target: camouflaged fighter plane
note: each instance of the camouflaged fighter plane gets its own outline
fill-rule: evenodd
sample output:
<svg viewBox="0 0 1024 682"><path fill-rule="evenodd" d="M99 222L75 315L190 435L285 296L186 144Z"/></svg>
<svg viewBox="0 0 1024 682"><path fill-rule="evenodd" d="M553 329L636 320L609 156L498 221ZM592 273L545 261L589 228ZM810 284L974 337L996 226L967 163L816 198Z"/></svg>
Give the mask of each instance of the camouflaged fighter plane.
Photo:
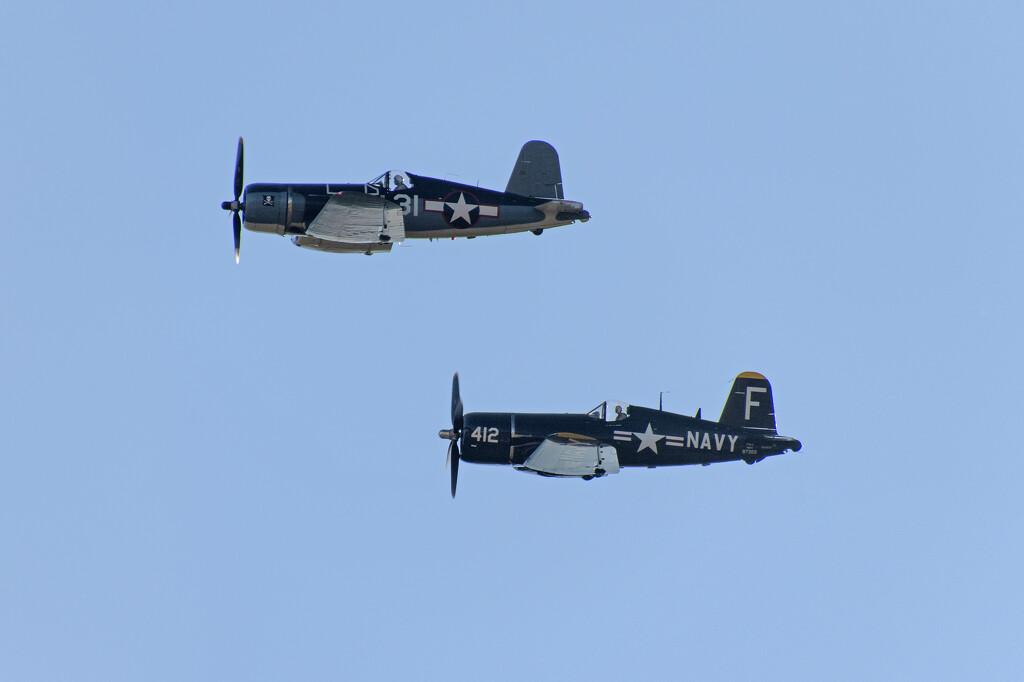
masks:
<svg viewBox="0 0 1024 682"><path fill-rule="evenodd" d="M460 460L476 463L509 465L520 471L555 477L577 477L587 480L619 472L621 467L648 467L702 464L742 460L751 465L769 456L802 449L799 440L777 435L771 387L764 375L746 371L737 376L718 422L701 419L699 410L694 418L654 409L606 401L584 414L539 414L476 412L463 415L457 372L453 378L451 413L453 427L439 431L440 438L449 440L448 463L451 473L451 494L454 499Z"/></svg>
<svg viewBox="0 0 1024 682"><path fill-rule="evenodd" d="M539 236L543 230L591 218L582 203L564 200L558 154L550 144L538 140L524 144L504 192L475 187L401 171L389 171L363 184L250 184L243 190L243 139L239 138L234 181L234 200L222 202L222 208L233 213L235 256L238 263L242 224L251 231L293 236L292 242L304 248L335 253L373 253L390 251L393 244L408 238L472 237L530 231Z"/></svg>

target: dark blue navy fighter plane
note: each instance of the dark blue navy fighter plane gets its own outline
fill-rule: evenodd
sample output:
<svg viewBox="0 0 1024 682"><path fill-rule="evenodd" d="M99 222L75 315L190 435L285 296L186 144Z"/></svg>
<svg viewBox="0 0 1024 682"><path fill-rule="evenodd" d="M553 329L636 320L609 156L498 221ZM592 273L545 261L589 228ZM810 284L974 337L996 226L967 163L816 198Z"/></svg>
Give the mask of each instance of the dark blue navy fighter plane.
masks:
<svg viewBox="0 0 1024 682"><path fill-rule="evenodd" d="M367 182L354 184L250 184L243 189L243 141L240 137L237 150L233 201L222 202L222 208L233 213L235 255L238 262L242 224L251 231L293 236L291 241L300 247L335 253L372 253L390 251L393 244L408 238L472 237L530 231L538 235L547 229L591 218L581 203L564 199L558 154L550 144L538 140L524 144L504 192L485 189L401 171L389 171Z"/></svg>
<svg viewBox="0 0 1024 682"><path fill-rule="evenodd" d="M800 441L777 434L771 386L763 375L747 371L737 376L718 422L701 419L699 409L695 418L654 409L605 401L585 414L537 414L478 412L464 415L457 372L453 379L451 412L452 428L439 431L440 438L449 440L448 462L451 472L451 494L454 499L460 460L476 463L509 465L520 471L555 477L577 477L587 480L619 472L621 467L648 467L702 464L742 460L751 465L769 456L802 449Z"/></svg>

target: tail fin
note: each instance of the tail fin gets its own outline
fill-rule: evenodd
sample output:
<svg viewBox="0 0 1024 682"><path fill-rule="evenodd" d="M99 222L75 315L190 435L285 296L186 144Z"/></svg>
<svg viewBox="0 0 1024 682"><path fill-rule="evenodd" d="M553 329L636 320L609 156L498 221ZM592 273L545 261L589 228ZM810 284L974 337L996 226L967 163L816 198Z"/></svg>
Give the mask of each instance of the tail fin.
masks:
<svg viewBox="0 0 1024 682"><path fill-rule="evenodd" d="M755 372L743 372L737 376L722 412L719 423L725 425L755 428L776 433L776 425L771 386L764 376Z"/></svg>
<svg viewBox="0 0 1024 682"><path fill-rule="evenodd" d="M522 148L505 191L529 197L537 197L557 199L564 199L558 154L554 148L546 142L534 140L526 143Z"/></svg>

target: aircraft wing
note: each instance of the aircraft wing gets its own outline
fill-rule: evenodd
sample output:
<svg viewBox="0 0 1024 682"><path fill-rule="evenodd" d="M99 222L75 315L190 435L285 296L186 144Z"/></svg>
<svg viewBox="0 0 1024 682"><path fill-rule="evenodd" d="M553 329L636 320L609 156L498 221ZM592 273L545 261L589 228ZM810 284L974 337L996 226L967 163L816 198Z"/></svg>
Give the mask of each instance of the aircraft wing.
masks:
<svg viewBox="0 0 1024 682"><path fill-rule="evenodd" d="M347 192L332 195L325 206L306 229L306 234L320 239L338 242L360 244L375 244L380 242L381 234L389 236L391 242L399 242L405 239L403 212L400 206L379 196L373 196L355 192Z"/></svg>
<svg viewBox="0 0 1024 682"><path fill-rule="evenodd" d="M572 434L555 434L545 439L524 462L523 467L538 473L554 476L591 476L606 473L617 473L619 469L617 453L614 447L589 438Z"/></svg>

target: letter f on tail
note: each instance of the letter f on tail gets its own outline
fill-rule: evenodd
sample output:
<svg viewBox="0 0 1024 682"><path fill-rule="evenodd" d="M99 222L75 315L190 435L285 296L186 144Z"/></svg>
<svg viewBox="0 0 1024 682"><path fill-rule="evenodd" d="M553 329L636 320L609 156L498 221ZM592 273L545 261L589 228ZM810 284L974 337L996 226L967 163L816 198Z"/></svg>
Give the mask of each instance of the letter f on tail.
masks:
<svg viewBox="0 0 1024 682"><path fill-rule="evenodd" d="M719 423L725 425L755 428L776 433L776 426L774 408L770 382L762 375L755 372L743 372L736 377L720 418Z"/></svg>

